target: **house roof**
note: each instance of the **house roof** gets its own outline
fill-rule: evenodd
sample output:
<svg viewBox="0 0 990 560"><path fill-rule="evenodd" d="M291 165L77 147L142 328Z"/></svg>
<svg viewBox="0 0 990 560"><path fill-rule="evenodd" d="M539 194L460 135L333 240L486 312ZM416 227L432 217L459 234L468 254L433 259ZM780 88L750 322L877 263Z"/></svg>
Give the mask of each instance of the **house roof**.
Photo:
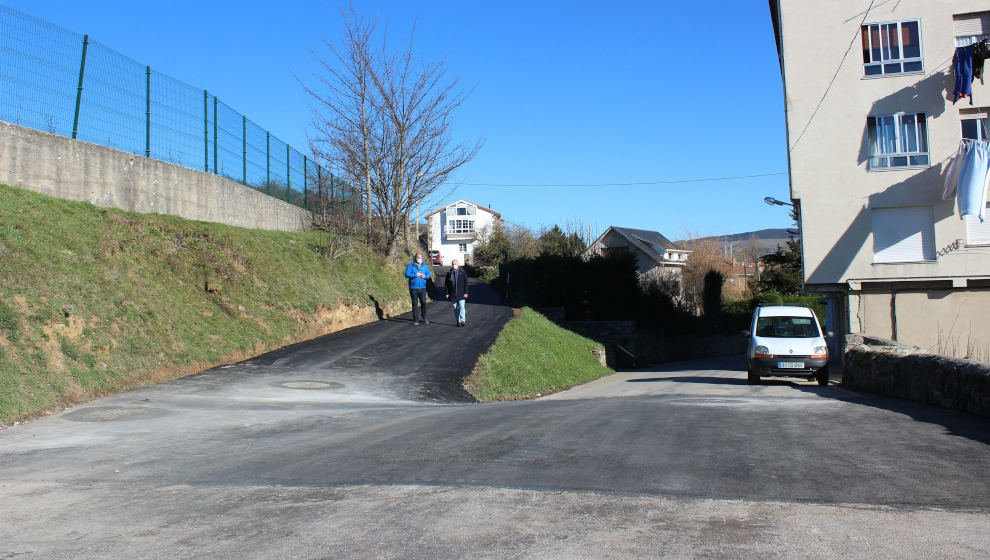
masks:
<svg viewBox="0 0 990 560"><path fill-rule="evenodd" d="M431 216L438 213L443 211L448 208L454 205L462 202L470 204L495 216L496 217L501 219L501 214L489 208L479 204L464 199L460 199L455 201L429 213L423 218L428 220Z"/></svg>
<svg viewBox="0 0 990 560"><path fill-rule="evenodd" d="M611 226L594 242L596 243L607 235L609 231L613 231L626 239L634 246L643 252L654 261L659 263L664 261L663 255L666 250L673 250L689 252L679 247L664 236L656 231Z"/></svg>

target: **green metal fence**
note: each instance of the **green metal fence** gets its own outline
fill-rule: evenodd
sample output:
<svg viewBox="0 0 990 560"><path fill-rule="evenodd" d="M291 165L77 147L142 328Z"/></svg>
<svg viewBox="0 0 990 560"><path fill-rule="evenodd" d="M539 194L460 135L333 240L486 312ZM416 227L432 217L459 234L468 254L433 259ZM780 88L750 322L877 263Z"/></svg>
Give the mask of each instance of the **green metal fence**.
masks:
<svg viewBox="0 0 990 560"><path fill-rule="evenodd" d="M328 202L335 208L349 215L360 209L359 195L313 159L281 141L207 91L153 70L95 41L52 24L0 5L0 120L101 145L223 176L295 205L311 209Z"/></svg>

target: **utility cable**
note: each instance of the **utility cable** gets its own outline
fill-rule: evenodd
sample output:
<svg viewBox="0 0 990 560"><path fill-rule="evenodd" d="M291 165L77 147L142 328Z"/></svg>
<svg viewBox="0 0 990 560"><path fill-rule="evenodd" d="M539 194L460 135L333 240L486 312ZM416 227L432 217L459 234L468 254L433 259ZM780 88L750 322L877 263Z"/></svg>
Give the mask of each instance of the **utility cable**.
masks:
<svg viewBox="0 0 990 560"><path fill-rule="evenodd" d="M864 14L860 24L857 28L836 70L823 95L802 131L788 151L794 150L810 126L836 79L841 68L858 36L860 35L862 27L866 20L874 4L875 0L871 0L870 4Z"/></svg>
<svg viewBox="0 0 990 560"><path fill-rule="evenodd" d="M489 183L450 183L459 186L513 187L608 187L654 185L691 183L702 182L713 182L744 179L786 175L786 172L777 172L759 174L703 178L695 178L675 180L668 180L641 182L613 183L572 183L550 184L511 184Z"/></svg>

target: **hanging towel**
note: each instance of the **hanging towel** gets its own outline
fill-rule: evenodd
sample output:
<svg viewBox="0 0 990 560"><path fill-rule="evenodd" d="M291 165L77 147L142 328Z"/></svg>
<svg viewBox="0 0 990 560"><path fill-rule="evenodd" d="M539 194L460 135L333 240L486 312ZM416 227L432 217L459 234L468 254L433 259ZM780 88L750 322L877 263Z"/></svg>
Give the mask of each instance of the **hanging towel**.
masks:
<svg viewBox="0 0 990 560"><path fill-rule="evenodd" d="M957 202L960 219L967 215L977 216L982 223L984 218L988 178L990 178L990 143L984 142L974 142L964 159L959 177L957 193Z"/></svg>
<svg viewBox="0 0 990 560"><path fill-rule="evenodd" d="M946 171L942 200L947 200L955 197L959 178L962 167L963 161L972 143L965 140L961 140L956 154L950 161Z"/></svg>
<svg viewBox="0 0 990 560"><path fill-rule="evenodd" d="M954 103L961 97L969 97L971 106L973 104L972 97L973 65L973 45L962 47L957 47L954 58L954 65L956 77L954 92Z"/></svg>

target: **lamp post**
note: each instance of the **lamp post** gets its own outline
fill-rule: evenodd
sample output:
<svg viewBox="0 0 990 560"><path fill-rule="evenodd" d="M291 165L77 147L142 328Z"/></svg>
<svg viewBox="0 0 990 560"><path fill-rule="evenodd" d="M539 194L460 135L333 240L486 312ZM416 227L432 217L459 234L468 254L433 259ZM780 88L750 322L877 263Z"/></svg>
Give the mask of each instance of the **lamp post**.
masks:
<svg viewBox="0 0 990 560"><path fill-rule="evenodd" d="M772 206L777 205L775 206L785 205L794 207L792 203L785 202L768 196L769 197L764 197L763 201L767 204Z"/></svg>

